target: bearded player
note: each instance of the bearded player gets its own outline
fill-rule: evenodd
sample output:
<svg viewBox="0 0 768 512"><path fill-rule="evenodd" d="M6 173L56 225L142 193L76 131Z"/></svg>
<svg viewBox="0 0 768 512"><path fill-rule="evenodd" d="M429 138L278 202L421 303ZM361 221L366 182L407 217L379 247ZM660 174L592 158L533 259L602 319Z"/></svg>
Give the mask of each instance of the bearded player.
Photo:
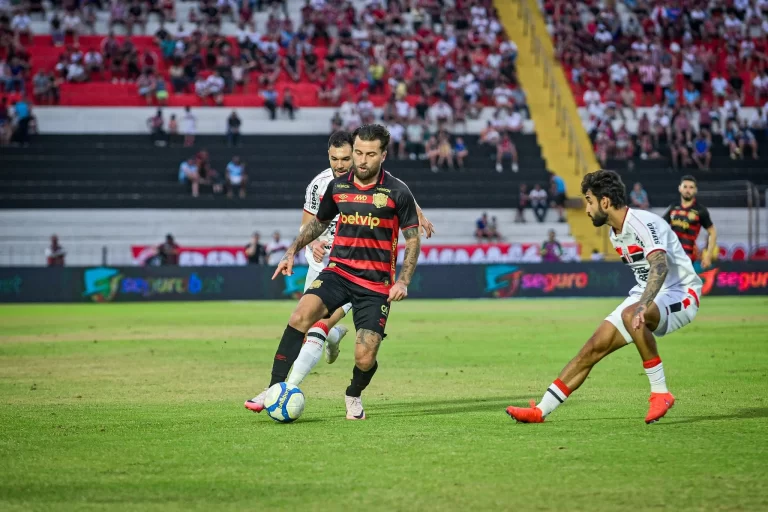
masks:
<svg viewBox="0 0 768 512"><path fill-rule="evenodd" d="M322 354L324 342L326 363L332 364L338 358L340 341L349 330L344 326L336 325L352 309L352 303L347 303L332 313L330 318L318 321L311 328L285 382L298 386L317 364ZM328 154L330 167L317 175L307 186L300 235L311 222L317 213L328 185L332 181L348 174L353 165L352 152L353 139L351 133L344 131L337 131L332 134L328 142ZM307 245L305 255L309 267L305 281L305 294L325 267L326 255L333 244L339 219L337 215L318 238ZM434 232L433 224L424 216L420 207L416 204L419 228L426 238L430 238ZM245 407L255 412L263 411L264 391L256 397L245 402Z"/></svg>
<svg viewBox="0 0 768 512"><path fill-rule="evenodd" d="M679 203L670 205L662 216L677 236L683 248L695 265L698 254L696 242L702 227L708 232L707 248L701 254L701 268L706 269L710 267L717 252L717 232L706 207L698 203L696 198L697 190L697 183L695 178L690 175L682 176L679 187L680 199Z"/></svg>
<svg viewBox="0 0 768 512"><path fill-rule="evenodd" d="M661 419L675 403L675 398L668 390L655 338L672 333L692 322L698 311L702 284L676 235L662 218L648 211L631 209L626 205L626 189L619 175L613 171L602 170L585 175L581 186L586 202L586 211L595 226L610 225L610 242L635 275L637 284L630 292L628 297L606 318L576 356L565 367L546 391L538 404L532 402L529 408L509 406L506 413L519 422L540 423L582 385L593 367L607 355L633 342L641 357L651 387L650 406L644 422L652 423Z"/></svg>

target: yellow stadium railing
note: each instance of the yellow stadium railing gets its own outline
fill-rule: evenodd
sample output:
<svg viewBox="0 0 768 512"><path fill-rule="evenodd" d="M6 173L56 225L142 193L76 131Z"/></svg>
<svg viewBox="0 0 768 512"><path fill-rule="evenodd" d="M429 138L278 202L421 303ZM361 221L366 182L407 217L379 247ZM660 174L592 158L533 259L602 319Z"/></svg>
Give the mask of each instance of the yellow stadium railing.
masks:
<svg viewBox="0 0 768 512"><path fill-rule="evenodd" d="M590 166L583 147L577 138L578 130L584 130L580 119L573 119L571 113L564 105L564 98L571 97L572 93L570 89L565 91L555 76L555 71L560 69L555 58L550 36L546 31L542 34L537 33L537 25L534 17L540 15L532 11L532 7L528 0L517 0L518 12L518 18L522 20L524 29L524 35L530 38L536 65L542 67L543 73L543 87L549 90L550 106L555 109L557 125L561 132L561 136L567 140L569 157L574 157L575 164L574 169L575 174L581 176L590 171Z"/></svg>

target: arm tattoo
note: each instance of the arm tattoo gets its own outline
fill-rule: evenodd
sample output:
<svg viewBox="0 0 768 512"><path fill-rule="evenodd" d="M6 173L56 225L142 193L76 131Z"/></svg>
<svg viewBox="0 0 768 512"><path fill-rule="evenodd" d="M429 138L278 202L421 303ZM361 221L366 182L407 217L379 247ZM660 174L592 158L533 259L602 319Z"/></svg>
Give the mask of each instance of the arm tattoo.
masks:
<svg viewBox="0 0 768 512"><path fill-rule="evenodd" d="M420 253L420 238L418 228L409 228L403 231L403 234L406 241L406 247L402 267L398 281L401 282L407 286L410 282L415 271Z"/></svg>
<svg viewBox="0 0 768 512"><path fill-rule="evenodd" d="M308 244L313 241L321 234L322 234L330 223L330 221L324 222L319 221L315 216L309 222L301 231L299 235L286 253L282 259L287 259L289 254L294 255L299 250L303 248Z"/></svg>
<svg viewBox="0 0 768 512"><path fill-rule="evenodd" d="M645 289L639 301L640 305L647 307L651 304L661 288L664 282L668 272L668 268L666 258L666 253L663 251L656 251L647 258L650 265L648 276Z"/></svg>

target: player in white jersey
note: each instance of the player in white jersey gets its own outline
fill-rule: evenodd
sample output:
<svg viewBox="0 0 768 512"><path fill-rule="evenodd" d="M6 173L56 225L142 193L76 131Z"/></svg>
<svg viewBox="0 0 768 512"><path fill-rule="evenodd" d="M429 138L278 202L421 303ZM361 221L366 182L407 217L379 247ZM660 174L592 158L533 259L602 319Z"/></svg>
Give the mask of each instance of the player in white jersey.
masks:
<svg viewBox="0 0 768 512"><path fill-rule="evenodd" d="M693 322L699 308L702 282L694 270L676 235L662 218L650 212L628 208L626 204L626 189L619 175L613 171L601 170L586 175L582 182L582 192L585 197L587 213L596 227L607 224L611 227L610 240L624 262L635 274L637 285L630 291L629 296L602 323L576 356L565 367L537 405L533 401L530 408L509 406L506 413L519 422L540 423L574 391L580 387L595 364L611 353L633 342L641 357L651 388L650 405L645 421L651 423L660 420L674 404L675 398L668 390L655 338L669 334Z"/></svg>
<svg viewBox="0 0 768 512"><path fill-rule="evenodd" d="M319 321L308 331L306 339L286 381L298 387L319 361L325 344L325 358L327 363L332 364L338 357L340 341L348 331L347 327L336 324L350 311L352 306L349 302L331 314L330 318ZM306 190L303 216L300 231L315 217L324 193L332 180L348 173L352 166L352 152L353 140L351 134L345 131L337 131L332 134L328 143L328 156L331 167L321 172L311 181ZM333 219L324 233L306 247L305 256L309 267L305 281L304 292L314 282L319 274L326 266L326 257L332 245L339 216ZM417 206L420 228L428 239L433 233L433 226L424 216L421 209ZM258 401L257 397L250 402Z"/></svg>

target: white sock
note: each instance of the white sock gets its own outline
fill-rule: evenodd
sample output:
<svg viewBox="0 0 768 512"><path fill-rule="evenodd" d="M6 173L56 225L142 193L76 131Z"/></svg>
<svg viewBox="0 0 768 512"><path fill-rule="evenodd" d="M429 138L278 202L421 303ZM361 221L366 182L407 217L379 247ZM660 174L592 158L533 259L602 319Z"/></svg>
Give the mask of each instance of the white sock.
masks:
<svg viewBox="0 0 768 512"><path fill-rule="evenodd" d="M643 363L646 375L647 375L650 383L652 393L668 393L662 362L660 358L657 357Z"/></svg>
<svg viewBox="0 0 768 512"><path fill-rule="evenodd" d="M543 416L546 417L567 399L571 392L569 388L559 379L557 379L550 385L539 403L536 407L542 410Z"/></svg>
<svg viewBox="0 0 768 512"><path fill-rule="evenodd" d="M340 333L337 327L332 327L328 333L327 340L327 342L334 344L334 343L338 343L340 339Z"/></svg>
<svg viewBox="0 0 768 512"><path fill-rule="evenodd" d="M306 338L298 357L293 365L289 376L286 382L295 386L299 386L304 379L318 363L322 355L324 343L328 334L327 326L321 322L317 322L307 333Z"/></svg>

